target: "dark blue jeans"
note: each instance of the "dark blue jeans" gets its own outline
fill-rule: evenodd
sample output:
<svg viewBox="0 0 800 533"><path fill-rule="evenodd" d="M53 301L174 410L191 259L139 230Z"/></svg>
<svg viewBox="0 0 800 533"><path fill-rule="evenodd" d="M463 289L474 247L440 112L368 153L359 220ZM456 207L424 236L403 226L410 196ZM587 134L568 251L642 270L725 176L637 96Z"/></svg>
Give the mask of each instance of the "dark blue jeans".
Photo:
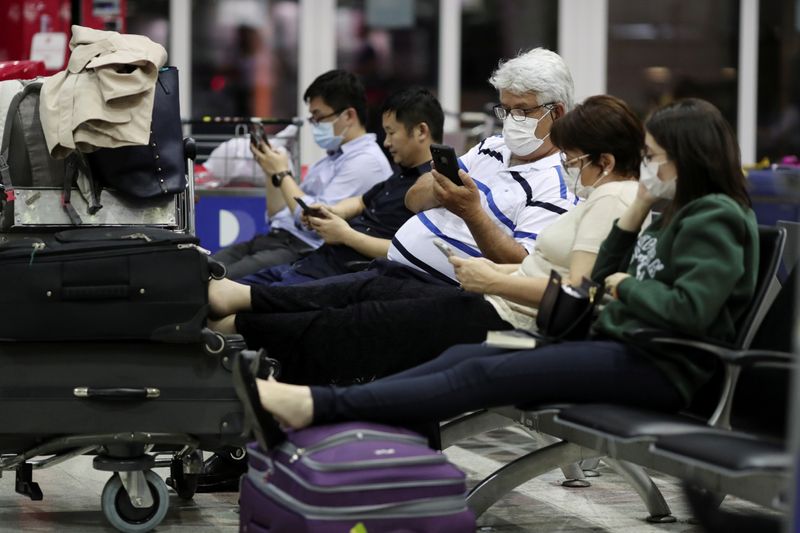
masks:
<svg viewBox="0 0 800 533"><path fill-rule="evenodd" d="M276 285L281 286L298 284L313 281L316 279L299 273L293 268L293 263L267 268L241 278L235 281L248 285Z"/></svg>
<svg viewBox="0 0 800 533"><path fill-rule="evenodd" d="M678 410L685 405L678 391L649 359L621 342L603 340L559 343L529 350L511 351L479 345L461 345L450 348L437 358L410 369L370 383L346 387L324 386L311 387L314 406L314 422L319 424L350 420L362 420L395 424L416 424L447 419L466 412L484 408L514 405L532 406L556 403L608 402L666 410Z"/></svg>

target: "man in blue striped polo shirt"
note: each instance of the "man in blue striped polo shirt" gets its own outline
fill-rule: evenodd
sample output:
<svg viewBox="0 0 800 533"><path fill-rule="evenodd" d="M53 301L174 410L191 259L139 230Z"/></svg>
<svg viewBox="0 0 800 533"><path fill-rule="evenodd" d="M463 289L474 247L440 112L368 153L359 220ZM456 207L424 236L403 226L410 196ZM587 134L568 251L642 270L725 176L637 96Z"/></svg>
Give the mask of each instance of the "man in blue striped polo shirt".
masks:
<svg viewBox="0 0 800 533"><path fill-rule="evenodd" d="M445 256L432 243L437 238L447 242L455 254L467 257L485 257L497 263L519 263L534 249L538 233L577 202L568 190L561 167L558 149L548 140L552 123L573 107L573 83L570 73L560 56L548 50L537 48L501 64L489 80L499 93L500 104L494 107L497 117L503 121L503 134L484 140L460 158L462 186L458 186L438 172L422 178L407 192L406 205L417 214L396 233L388 253L390 260L424 272L443 281L456 280L453 268Z"/></svg>

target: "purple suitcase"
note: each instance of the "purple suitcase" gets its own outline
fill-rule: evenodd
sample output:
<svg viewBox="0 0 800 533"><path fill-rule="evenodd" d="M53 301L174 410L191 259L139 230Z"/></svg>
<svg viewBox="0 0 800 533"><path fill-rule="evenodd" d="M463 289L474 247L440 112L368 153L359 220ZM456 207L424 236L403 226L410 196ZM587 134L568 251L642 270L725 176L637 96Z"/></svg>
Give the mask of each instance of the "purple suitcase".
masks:
<svg viewBox="0 0 800 533"><path fill-rule="evenodd" d="M249 468L241 483L240 500L240 531L250 533L350 533L410 532L441 533L475 532L475 516L466 506L465 476L440 453L427 448L427 440L412 431L375 424L355 422L313 427L290 433L286 441L275 449L265 453L255 444L248 445Z"/></svg>

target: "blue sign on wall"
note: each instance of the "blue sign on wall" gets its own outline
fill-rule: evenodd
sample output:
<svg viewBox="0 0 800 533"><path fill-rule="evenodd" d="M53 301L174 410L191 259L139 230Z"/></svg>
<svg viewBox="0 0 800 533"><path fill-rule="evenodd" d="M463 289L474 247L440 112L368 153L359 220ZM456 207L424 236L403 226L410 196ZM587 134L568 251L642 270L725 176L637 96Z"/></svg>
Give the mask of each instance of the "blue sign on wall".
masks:
<svg viewBox="0 0 800 533"><path fill-rule="evenodd" d="M265 215L266 208L263 190L244 189L240 190L221 189L217 190L197 190L198 201L195 207L196 227L196 232L202 246L213 253L226 246L250 240L258 233L265 233L268 229L268 225Z"/></svg>

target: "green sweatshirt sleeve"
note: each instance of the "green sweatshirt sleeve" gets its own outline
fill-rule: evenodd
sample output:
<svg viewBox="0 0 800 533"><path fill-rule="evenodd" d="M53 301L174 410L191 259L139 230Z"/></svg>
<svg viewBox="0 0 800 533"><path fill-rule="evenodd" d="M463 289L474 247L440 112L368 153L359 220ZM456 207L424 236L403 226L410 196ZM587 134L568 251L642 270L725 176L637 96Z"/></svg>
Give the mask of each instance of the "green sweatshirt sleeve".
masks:
<svg viewBox="0 0 800 533"><path fill-rule="evenodd" d="M618 219L614 223L609 234L602 243L599 251L592 271L591 278L594 281L602 284L607 276L617 272L625 272L630 260L630 256L637 239L637 233L623 230L618 227Z"/></svg>
<svg viewBox="0 0 800 533"><path fill-rule="evenodd" d="M748 236L745 220L737 210L719 202L711 205L706 203L691 213L687 213L679 222L681 228L676 232L672 247L672 270L674 281L669 285L657 279L636 280L635 273L617 286L619 298L626 305L631 313L647 323L665 325L671 329L689 334L702 335L717 317L732 291L744 274L743 246Z"/></svg>

